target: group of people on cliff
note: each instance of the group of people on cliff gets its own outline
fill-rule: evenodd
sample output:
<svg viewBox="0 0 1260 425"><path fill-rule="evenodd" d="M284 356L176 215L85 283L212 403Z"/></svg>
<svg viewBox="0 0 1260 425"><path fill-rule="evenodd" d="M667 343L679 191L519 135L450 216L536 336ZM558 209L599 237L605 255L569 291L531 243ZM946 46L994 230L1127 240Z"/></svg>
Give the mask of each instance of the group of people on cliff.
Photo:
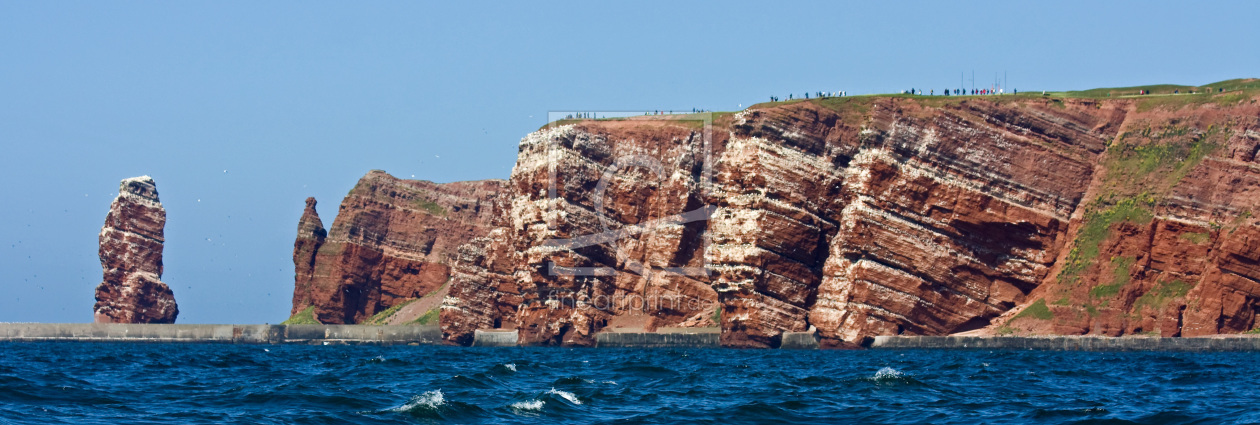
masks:
<svg viewBox="0 0 1260 425"><path fill-rule="evenodd" d="M954 95L1000 95L1005 93L1004 89L971 88L973 89L947 89L943 90L941 95L947 96ZM819 91L811 93L809 92L804 93L802 99L810 99L812 94L813 98L825 99L831 97L842 97L847 96L847 91L840 91L828 92ZM936 96L935 90L931 89L928 93L924 93L922 89L912 88L908 90L902 90L901 94L919 95ZM784 100L778 96L770 96L770 102L778 102ZM791 100L795 99L795 95L790 93L787 100ZM1012 94L1018 94L1017 88Z"/></svg>
<svg viewBox="0 0 1260 425"><path fill-rule="evenodd" d="M667 111L663 110L648 111L645 115L672 115L676 113L685 113L680 111L678 112L671 110ZM712 111L704 109L698 108L692 108L690 113L703 113L710 112Z"/></svg>
<svg viewBox="0 0 1260 425"><path fill-rule="evenodd" d="M1005 94L1005 90L1001 88L993 89L985 88L959 89L948 89L943 90L942 95L946 96L971 95L1000 95ZM917 92L913 87L909 92L903 91L902 94L925 95L920 88ZM936 94L934 90L930 90L926 95L935 96ZM1017 89L1013 90L1013 94L1019 94Z"/></svg>
<svg viewBox="0 0 1260 425"><path fill-rule="evenodd" d="M842 97L847 96L847 91L839 91L828 92L822 91L817 91L812 93L815 98L824 99L831 97ZM771 102L777 102L781 101L781 98L777 96L770 96ZM811 92L805 92L803 98L804 99L811 99ZM788 100L793 100L795 94L789 93Z"/></svg>

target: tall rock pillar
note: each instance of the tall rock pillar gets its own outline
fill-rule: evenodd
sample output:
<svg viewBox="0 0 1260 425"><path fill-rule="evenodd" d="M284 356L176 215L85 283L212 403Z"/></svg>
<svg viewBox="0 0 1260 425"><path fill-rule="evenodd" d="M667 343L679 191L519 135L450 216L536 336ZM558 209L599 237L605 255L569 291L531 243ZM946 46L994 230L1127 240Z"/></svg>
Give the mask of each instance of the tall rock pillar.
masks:
<svg viewBox="0 0 1260 425"><path fill-rule="evenodd" d="M95 294L94 319L95 323L174 323L178 314L178 308L172 290L160 280L163 270L164 229L166 213L160 202L154 181L148 175L123 180L120 185L119 194L112 203L99 237L99 256L103 270L103 281L97 286Z"/></svg>

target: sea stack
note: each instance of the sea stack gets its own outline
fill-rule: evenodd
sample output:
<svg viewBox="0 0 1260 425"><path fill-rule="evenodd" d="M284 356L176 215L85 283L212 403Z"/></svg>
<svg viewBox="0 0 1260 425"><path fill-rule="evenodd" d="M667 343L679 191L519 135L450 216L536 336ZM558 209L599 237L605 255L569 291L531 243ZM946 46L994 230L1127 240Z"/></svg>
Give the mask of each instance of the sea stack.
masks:
<svg viewBox="0 0 1260 425"><path fill-rule="evenodd" d="M294 246L293 258L295 269L295 288L292 303L291 315L295 315L301 311L313 305L311 300L312 284L314 276L316 254L324 242L327 233L316 210L317 201L312 197L307 197L306 206L298 226L298 233Z"/></svg>
<svg viewBox="0 0 1260 425"><path fill-rule="evenodd" d="M118 195L113 202L99 237L99 256L103 270L103 280L95 290L94 322L99 323L174 323L178 314L178 308L172 290L160 280L163 270L164 229L166 213L160 202L154 181L149 175L122 180Z"/></svg>

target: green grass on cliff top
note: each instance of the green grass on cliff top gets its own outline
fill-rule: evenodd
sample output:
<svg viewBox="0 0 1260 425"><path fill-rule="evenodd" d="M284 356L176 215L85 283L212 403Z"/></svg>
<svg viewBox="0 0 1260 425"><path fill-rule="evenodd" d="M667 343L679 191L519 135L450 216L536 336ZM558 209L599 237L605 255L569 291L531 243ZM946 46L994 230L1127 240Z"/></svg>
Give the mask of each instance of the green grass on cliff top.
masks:
<svg viewBox="0 0 1260 425"><path fill-rule="evenodd" d="M1180 94L1187 94L1191 91L1203 94L1210 88L1213 94L1224 92L1233 92L1238 91L1260 89L1260 79L1247 78L1229 80L1198 86L1167 84L1111 88L1100 88L1078 91L1054 92L1054 96L1081 98L1099 98L1129 96L1139 96L1140 90L1146 90L1149 95L1169 95L1176 91L1180 91Z"/></svg>
<svg viewBox="0 0 1260 425"><path fill-rule="evenodd" d="M745 109L766 109L808 102L829 108L841 113L850 112L864 113L872 102L878 99L900 97L917 99L929 106L943 106L971 99L980 99L998 102L1047 97L1052 99L1075 98L1085 99L1130 98L1139 99L1138 109L1143 111L1162 107L1175 108L1195 104L1217 103L1226 106L1245 100L1260 91L1260 78L1240 78L1196 86L1169 84L1092 89L1072 91L1047 91L1035 90L1021 91L1017 94L991 95L914 95L898 93L855 95L840 97L812 98L808 99L799 98L754 104ZM617 117L598 119L569 119L559 120L540 127L539 131L554 125L574 124L585 121L614 121L629 120L635 117ZM736 112L714 112L714 123L718 124L721 119ZM683 119L690 114L680 113L673 116ZM1145 89L1149 94L1139 95ZM1189 94L1192 90L1197 94Z"/></svg>

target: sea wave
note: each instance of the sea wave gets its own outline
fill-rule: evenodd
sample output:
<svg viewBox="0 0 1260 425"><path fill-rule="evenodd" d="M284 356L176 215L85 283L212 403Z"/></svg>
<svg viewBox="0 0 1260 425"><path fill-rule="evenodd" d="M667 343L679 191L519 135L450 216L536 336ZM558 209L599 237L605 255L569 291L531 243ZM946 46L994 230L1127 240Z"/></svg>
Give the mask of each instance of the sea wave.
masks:
<svg viewBox="0 0 1260 425"><path fill-rule="evenodd" d="M546 392L550 394L556 395L575 405L581 405L582 401L573 393L553 388Z"/></svg>
<svg viewBox="0 0 1260 425"><path fill-rule="evenodd" d="M538 411L542 409L545 404L544 400L527 400L513 403L509 406L513 409L523 411Z"/></svg>
<svg viewBox="0 0 1260 425"><path fill-rule="evenodd" d="M489 369L488 373L500 375L506 375L513 374L519 371L516 363L502 363L500 364L496 364Z"/></svg>
<svg viewBox="0 0 1260 425"><path fill-rule="evenodd" d="M399 406L386 410L391 412L410 413L419 410L433 410L447 403L441 390L440 390L429 391L419 395L414 396L407 402Z"/></svg>
<svg viewBox="0 0 1260 425"><path fill-rule="evenodd" d="M880 381L886 381L899 379L904 377L907 375L905 373L889 367L883 367L876 372L872 378L873 380Z"/></svg>

